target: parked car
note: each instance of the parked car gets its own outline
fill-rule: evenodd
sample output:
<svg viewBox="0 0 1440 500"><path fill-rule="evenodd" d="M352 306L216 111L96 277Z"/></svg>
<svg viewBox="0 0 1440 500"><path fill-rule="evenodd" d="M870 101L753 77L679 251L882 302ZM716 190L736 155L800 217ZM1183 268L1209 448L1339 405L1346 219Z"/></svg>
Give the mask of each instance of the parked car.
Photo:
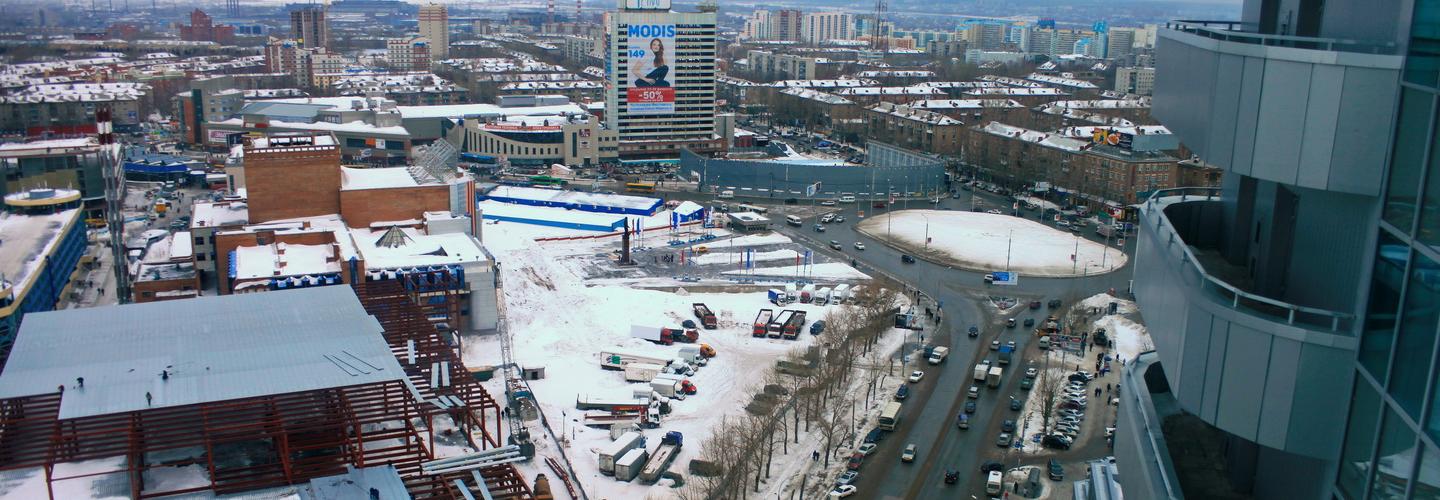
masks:
<svg viewBox="0 0 1440 500"><path fill-rule="evenodd" d="M861 242L855 242L853 245L856 250L860 250L861 251L865 250L865 245Z"/></svg>
<svg viewBox="0 0 1440 500"><path fill-rule="evenodd" d="M1048 304L1048 308L1053 309L1059 308L1062 304L1062 301L1059 299L1051 299Z"/></svg>
<svg viewBox="0 0 1440 500"><path fill-rule="evenodd" d="M836 205L836 201L832 200L825 200L820 202L820 205L825 206L834 206Z"/></svg>
<svg viewBox="0 0 1440 500"><path fill-rule="evenodd" d="M858 452L851 455L847 461L846 466L848 470L856 470L860 469L863 463L864 455Z"/></svg>
<svg viewBox="0 0 1440 500"><path fill-rule="evenodd" d="M909 385L903 385L898 388L894 398L897 401L906 399L908 397L909 389Z"/></svg>
<svg viewBox="0 0 1440 500"><path fill-rule="evenodd" d="M825 226L817 223L813 226L813 230L816 232L825 232L826 230Z"/></svg>
<svg viewBox="0 0 1440 500"><path fill-rule="evenodd" d="M1010 409L1013 411L1020 411L1023 406L1023 402L1018 398L1012 396L1010 400Z"/></svg>
<svg viewBox="0 0 1440 500"><path fill-rule="evenodd" d="M831 498L845 498L854 495L859 489L853 485L843 485L841 486L837 486L829 492L828 496Z"/></svg>
<svg viewBox="0 0 1440 500"><path fill-rule="evenodd" d="M876 443L863 443L857 448L856 452L863 456L867 456L873 453L878 446Z"/></svg>
<svg viewBox="0 0 1440 500"><path fill-rule="evenodd" d="M915 263L916 261L914 257L907 254L902 254L901 259L903 263Z"/></svg>
<svg viewBox="0 0 1440 500"><path fill-rule="evenodd" d="M875 428L868 432L863 442L870 443L874 443L884 439L885 432L883 429Z"/></svg>
<svg viewBox="0 0 1440 500"><path fill-rule="evenodd" d="M1016 428L1016 424L1015 420L1011 420L1007 419L1002 422L1002 431L1007 432L1014 432Z"/></svg>
<svg viewBox="0 0 1440 500"><path fill-rule="evenodd" d="M1073 441L1073 439L1057 434L1051 434L1043 437L1041 443L1043 447L1065 450L1069 449Z"/></svg>
<svg viewBox="0 0 1440 500"><path fill-rule="evenodd" d="M976 412L977 408L976 402L973 400L967 400L964 406L964 412L972 414Z"/></svg>
<svg viewBox="0 0 1440 500"><path fill-rule="evenodd" d="M822 320L817 320L811 324L810 331L811 335L817 335L822 334L826 326L825 320L821 319Z"/></svg>
<svg viewBox="0 0 1440 500"><path fill-rule="evenodd" d="M1006 433L1002 432L997 436L996 443L997 447L1003 448L1008 447L1012 444L1012 436L1010 433Z"/></svg>
<svg viewBox="0 0 1440 500"><path fill-rule="evenodd" d="M852 485L858 478L859 472L847 470L843 472L836 480L836 486Z"/></svg>
<svg viewBox="0 0 1440 500"><path fill-rule="evenodd" d="M921 381L925 374L923 371L915 370L917 371L912 371L907 380L912 383L916 383Z"/></svg>
<svg viewBox="0 0 1440 500"><path fill-rule="evenodd" d="M840 215L836 215L833 220L832 222L837 223L844 223L845 221L845 217Z"/></svg>

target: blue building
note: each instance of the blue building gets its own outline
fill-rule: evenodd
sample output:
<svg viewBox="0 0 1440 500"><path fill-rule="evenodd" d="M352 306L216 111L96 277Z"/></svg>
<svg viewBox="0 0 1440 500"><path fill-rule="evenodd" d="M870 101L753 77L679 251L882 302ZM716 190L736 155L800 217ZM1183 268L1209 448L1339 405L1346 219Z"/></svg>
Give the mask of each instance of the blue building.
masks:
<svg viewBox="0 0 1440 500"><path fill-rule="evenodd" d="M77 273L77 265L84 256L87 242L85 225L82 221L81 192L69 189L33 189L6 195L4 199L4 212L0 216L0 273L0 355L8 354L24 316L29 313L54 310L58 301L69 293Z"/></svg>

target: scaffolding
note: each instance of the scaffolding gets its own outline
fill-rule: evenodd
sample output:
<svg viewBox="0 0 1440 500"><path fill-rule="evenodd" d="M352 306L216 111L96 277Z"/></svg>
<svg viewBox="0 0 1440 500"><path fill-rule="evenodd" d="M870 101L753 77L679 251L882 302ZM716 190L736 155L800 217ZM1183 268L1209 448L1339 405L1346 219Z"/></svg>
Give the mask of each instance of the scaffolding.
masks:
<svg viewBox="0 0 1440 500"><path fill-rule="evenodd" d="M394 465L411 496L418 499L468 498L484 489L492 499L533 499L525 480L510 463L441 474L427 473L421 465L434 459L435 420L449 417L464 431L465 440L480 451L501 446L501 412L498 404L463 365L457 350L430 321L405 280L383 280L355 286L364 309L381 323L387 343L405 371L406 379L66 419L59 419L62 392L0 400L0 470L43 468L50 499L55 499L55 482L122 473L128 478L131 498L148 498L206 491L222 494L304 483L311 479L347 473L347 468ZM162 468L202 466L209 484L162 491L146 488L146 473ZM57 475L57 465L73 462L123 457L123 469L67 476Z"/></svg>

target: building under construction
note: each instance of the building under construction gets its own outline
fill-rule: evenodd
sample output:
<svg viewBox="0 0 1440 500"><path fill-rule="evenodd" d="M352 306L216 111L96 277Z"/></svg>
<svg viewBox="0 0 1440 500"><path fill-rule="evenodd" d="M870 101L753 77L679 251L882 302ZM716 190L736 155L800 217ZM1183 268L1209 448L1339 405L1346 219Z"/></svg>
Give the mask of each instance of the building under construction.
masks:
<svg viewBox="0 0 1440 500"><path fill-rule="evenodd" d="M408 280L385 280L353 287L331 286L32 314L22 326L5 372L0 373L0 471L31 470L22 488L38 499L96 495L145 498L189 493L292 492L305 498L481 498L529 499L531 491L510 462L520 458L501 447L501 412L496 402L467 372L448 336L442 335L414 300L423 293Z"/></svg>

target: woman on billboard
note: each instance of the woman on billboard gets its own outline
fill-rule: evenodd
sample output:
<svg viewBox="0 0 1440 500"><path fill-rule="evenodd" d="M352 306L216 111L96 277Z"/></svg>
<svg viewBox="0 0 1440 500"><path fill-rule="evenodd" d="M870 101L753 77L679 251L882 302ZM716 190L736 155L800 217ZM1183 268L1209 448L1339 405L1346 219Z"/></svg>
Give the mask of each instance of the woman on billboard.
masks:
<svg viewBox="0 0 1440 500"><path fill-rule="evenodd" d="M654 54L653 59L641 58L631 59L631 75L644 75L634 80L634 87L670 87L671 85L666 78L669 72L669 67L666 62L664 45L660 38L653 38L649 43L649 50Z"/></svg>

